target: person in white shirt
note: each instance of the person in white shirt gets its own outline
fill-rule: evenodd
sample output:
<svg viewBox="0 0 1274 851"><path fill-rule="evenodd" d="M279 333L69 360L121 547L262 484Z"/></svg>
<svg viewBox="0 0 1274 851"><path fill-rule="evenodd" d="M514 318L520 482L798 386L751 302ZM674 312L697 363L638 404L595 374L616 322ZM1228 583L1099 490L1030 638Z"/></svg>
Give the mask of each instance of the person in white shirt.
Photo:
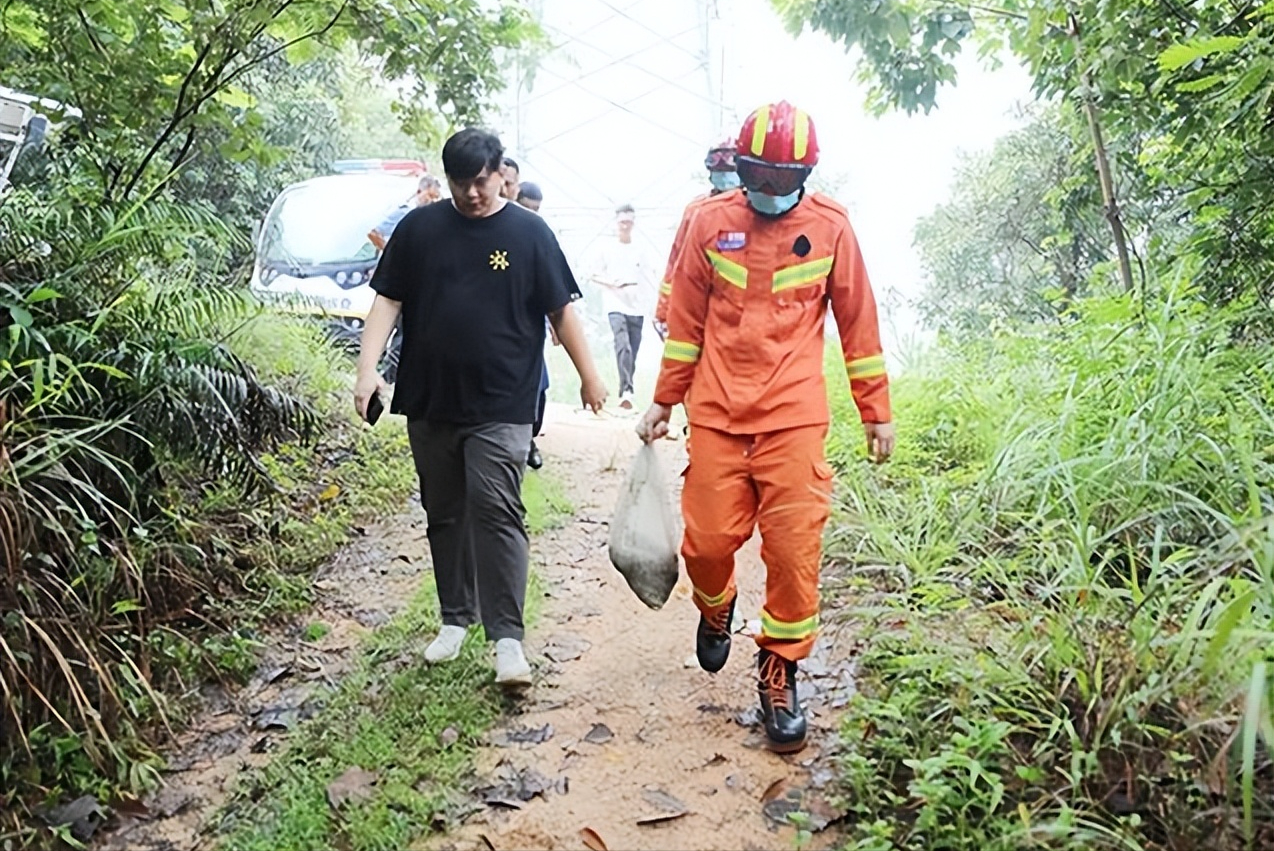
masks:
<svg viewBox="0 0 1274 851"><path fill-rule="evenodd" d="M598 252L590 280L602 287L604 311L608 316L613 335L619 376L620 407L630 410L633 406L635 366L645 321L657 298L658 271L651 253L633 241L635 210L629 203L616 209L617 241L605 243Z"/></svg>

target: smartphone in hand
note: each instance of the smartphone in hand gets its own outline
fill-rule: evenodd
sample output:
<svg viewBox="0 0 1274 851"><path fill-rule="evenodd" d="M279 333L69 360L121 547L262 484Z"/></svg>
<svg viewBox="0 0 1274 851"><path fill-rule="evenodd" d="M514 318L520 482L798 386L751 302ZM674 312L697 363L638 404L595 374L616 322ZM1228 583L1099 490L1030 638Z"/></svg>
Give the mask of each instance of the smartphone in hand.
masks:
<svg viewBox="0 0 1274 851"><path fill-rule="evenodd" d="M365 420L370 425L374 425L377 421L383 412L384 408L379 391L374 391L368 402Z"/></svg>

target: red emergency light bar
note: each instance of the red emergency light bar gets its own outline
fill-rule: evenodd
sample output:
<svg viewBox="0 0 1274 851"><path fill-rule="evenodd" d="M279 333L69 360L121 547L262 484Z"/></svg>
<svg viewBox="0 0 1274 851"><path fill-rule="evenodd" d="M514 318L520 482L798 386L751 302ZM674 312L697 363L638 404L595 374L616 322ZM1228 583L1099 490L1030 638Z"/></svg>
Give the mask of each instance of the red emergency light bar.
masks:
<svg viewBox="0 0 1274 851"><path fill-rule="evenodd" d="M348 159L336 161L333 165L334 171L341 174L379 172L418 176L428 173L427 165L423 161L408 159Z"/></svg>

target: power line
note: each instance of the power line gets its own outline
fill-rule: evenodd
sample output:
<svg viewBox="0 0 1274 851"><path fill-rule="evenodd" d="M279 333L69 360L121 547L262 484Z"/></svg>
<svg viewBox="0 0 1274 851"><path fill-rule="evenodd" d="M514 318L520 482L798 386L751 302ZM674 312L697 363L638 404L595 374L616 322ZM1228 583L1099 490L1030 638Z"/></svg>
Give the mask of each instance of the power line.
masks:
<svg viewBox="0 0 1274 851"><path fill-rule="evenodd" d="M624 63L644 53L650 49L652 45L646 45L630 53L619 57L570 79L548 67L542 67L538 70L557 76L565 82L549 90L538 93L523 103L522 106L527 106L543 98L547 97L571 86L582 80ZM688 34L699 28L698 24L676 34L673 38ZM585 46L602 53L608 53L605 49L597 45L585 44ZM543 28L565 33L557 27L545 23ZM640 66L632 66L641 70Z"/></svg>
<svg viewBox="0 0 1274 851"><path fill-rule="evenodd" d="M629 105L663 89L665 85L661 83L652 88L622 102L616 101L576 83L580 90L607 103L616 109L623 111L667 133L697 145L702 144L702 140L690 137L681 132L663 124L629 108ZM562 137L609 116L609 112L603 112L535 143L529 149L541 146Z"/></svg>
<svg viewBox="0 0 1274 851"><path fill-rule="evenodd" d="M602 4L611 9L616 13L659 38L664 42L686 53L698 63L702 63L703 57L690 51L681 45L676 43L672 39L679 36L668 37L641 21L628 14L626 10L619 10L608 0L600 0ZM699 29L698 24L693 29Z"/></svg>

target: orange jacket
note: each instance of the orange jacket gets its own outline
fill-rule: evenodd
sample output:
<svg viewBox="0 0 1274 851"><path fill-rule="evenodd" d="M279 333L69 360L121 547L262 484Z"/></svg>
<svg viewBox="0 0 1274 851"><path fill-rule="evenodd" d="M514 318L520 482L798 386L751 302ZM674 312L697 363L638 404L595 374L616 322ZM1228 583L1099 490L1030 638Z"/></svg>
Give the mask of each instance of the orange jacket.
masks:
<svg viewBox="0 0 1274 851"><path fill-rule="evenodd" d="M726 193L706 194L698 196L688 203L684 211L673 241L665 273L659 289L659 295L654 315L655 322L666 323L674 269L684 243L684 238L690 221L694 214L703 202L735 190L726 190Z"/></svg>
<svg viewBox="0 0 1274 851"><path fill-rule="evenodd" d="M879 423L891 421L888 381L880 342L876 304L857 240L844 208L825 196L810 192L788 214L772 219L754 213L742 192L730 192L698 203L685 230L684 248L675 265L668 314L669 329L654 400L670 407L685 401L690 424L737 434L755 434L829 422L829 411L823 374L824 330L828 303L835 317L853 395L863 422Z"/></svg>

